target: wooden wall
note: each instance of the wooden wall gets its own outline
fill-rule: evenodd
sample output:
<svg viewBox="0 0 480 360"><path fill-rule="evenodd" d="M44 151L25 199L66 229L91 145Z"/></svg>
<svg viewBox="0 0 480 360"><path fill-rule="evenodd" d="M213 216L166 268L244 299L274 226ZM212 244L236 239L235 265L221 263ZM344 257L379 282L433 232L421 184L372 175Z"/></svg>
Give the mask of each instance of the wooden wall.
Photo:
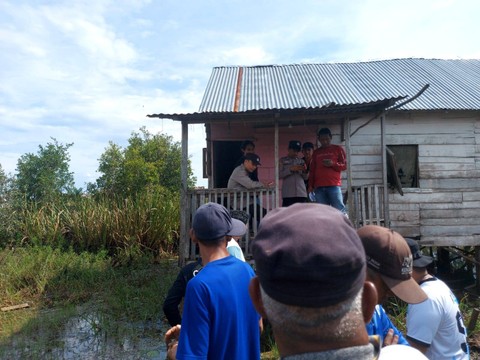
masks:
<svg viewBox="0 0 480 360"><path fill-rule="evenodd" d="M480 112L399 112L388 115L386 121L386 145L418 145L419 177L419 188L405 188L403 197L391 189L389 197L391 227L407 237L417 237L426 245L480 245ZM381 183L381 175L382 163L380 141L380 123L376 120L358 131L351 139L351 147L352 185L359 185ZM368 119L360 119L352 122L352 131L364 123Z"/></svg>

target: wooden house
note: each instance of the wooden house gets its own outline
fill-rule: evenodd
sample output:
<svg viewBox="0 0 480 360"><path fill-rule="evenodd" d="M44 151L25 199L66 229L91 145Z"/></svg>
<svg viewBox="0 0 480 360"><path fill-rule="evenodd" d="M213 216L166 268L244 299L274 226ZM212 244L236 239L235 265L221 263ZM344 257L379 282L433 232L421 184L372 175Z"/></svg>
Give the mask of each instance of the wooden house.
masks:
<svg viewBox="0 0 480 360"><path fill-rule="evenodd" d="M343 145L347 153L348 169L343 174L343 188L348 197L347 203L350 218L355 226L377 224L393 228L405 236L419 239L422 244L432 246L480 246L480 60L407 59L351 63L301 64L243 67L214 67L198 112L189 114L154 114L149 116L182 121L183 176L180 260L192 257L188 236L191 217L197 207L205 201L219 201L234 209L242 209L247 205L237 200L246 198L225 189L227 180L240 153L240 142L246 139L253 140L262 162L259 172L260 181L275 183L274 187L252 192L251 196L267 210L279 206L281 183L278 178L278 159L286 154L288 141L293 140L316 142L316 131L323 127L331 128L334 143ZM208 177L208 189L186 189L188 124L205 123L204 177ZM248 236L244 247L248 256ZM248 235L255 236L255 228Z"/></svg>

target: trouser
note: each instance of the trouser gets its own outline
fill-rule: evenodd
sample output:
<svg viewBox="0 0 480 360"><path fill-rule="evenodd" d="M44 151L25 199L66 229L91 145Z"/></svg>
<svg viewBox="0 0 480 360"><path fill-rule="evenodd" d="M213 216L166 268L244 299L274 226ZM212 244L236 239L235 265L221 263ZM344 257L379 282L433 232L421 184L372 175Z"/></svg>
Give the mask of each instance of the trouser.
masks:
<svg viewBox="0 0 480 360"><path fill-rule="evenodd" d="M327 186L325 187L318 187L314 190L316 202L320 204L329 205L339 210L346 215L346 210L345 206L343 202L343 197L340 186Z"/></svg>
<svg viewBox="0 0 480 360"><path fill-rule="evenodd" d="M303 203L307 202L307 198L305 197L286 197L282 199L282 205L283 207L287 207L293 204L298 203Z"/></svg>

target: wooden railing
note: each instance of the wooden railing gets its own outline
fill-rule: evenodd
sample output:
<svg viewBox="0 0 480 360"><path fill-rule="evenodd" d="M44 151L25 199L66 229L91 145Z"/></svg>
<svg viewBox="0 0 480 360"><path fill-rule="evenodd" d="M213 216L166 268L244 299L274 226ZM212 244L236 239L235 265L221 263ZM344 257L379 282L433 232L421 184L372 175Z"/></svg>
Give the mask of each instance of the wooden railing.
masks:
<svg viewBox="0 0 480 360"><path fill-rule="evenodd" d="M198 208L203 204L210 202L220 203L230 210L242 210L250 214L251 219L249 223L247 232L243 239L239 242L247 258L251 258L251 251L250 244L256 235L258 230L258 224L267 212L275 208L275 189L269 188L241 191L222 188L216 189L196 189L187 191L187 208L183 209L186 220L185 230L181 234L181 241L183 241L181 248L185 249L185 260L189 260L193 259L197 256L195 247L190 241L187 229L190 229L193 216ZM369 224L385 226L385 209L383 185L367 185L352 187L352 201L347 202L352 205L349 211L349 216L351 221L356 228Z"/></svg>
<svg viewBox="0 0 480 360"><path fill-rule="evenodd" d="M202 205L209 202L215 202L223 205L230 210L242 210L248 213L250 216L247 233L239 243L242 248L246 257L251 257L250 242L255 236L258 230L258 224L267 212L275 208L275 188L265 188L241 191L222 188L216 189L196 189L187 191L187 209L183 209L186 213L187 229L191 228L191 223L193 216L198 208ZM196 257L195 248L189 239L187 234L182 234L181 239L188 242L187 248L190 260Z"/></svg>
<svg viewBox="0 0 480 360"><path fill-rule="evenodd" d="M355 227L358 228L365 225L373 225L386 226L385 215L384 189L383 185L373 185L368 185L353 187L352 186L353 208L349 210L350 219Z"/></svg>

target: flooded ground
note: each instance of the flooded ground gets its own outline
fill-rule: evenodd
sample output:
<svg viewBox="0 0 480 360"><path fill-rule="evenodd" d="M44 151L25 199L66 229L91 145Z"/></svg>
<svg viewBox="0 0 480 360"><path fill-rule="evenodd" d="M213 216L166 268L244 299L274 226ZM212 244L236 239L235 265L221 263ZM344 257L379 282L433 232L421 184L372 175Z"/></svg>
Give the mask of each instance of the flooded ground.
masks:
<svg viewBox="0 0 480 360"><path fill-rule="evenodd" d="M105 319L101 319L99 314L91 313L84 314L70 318L54 336L40 333L32 339L25 339L20 336L13 336L10 343L6 346L2 346L1 359L65 359L69 360L80 359L166 359L166 347L163 340L163 335L170 326L162 321L146 323L142 322L137 323L109 322L107 331L105 324Z"/></svg>

